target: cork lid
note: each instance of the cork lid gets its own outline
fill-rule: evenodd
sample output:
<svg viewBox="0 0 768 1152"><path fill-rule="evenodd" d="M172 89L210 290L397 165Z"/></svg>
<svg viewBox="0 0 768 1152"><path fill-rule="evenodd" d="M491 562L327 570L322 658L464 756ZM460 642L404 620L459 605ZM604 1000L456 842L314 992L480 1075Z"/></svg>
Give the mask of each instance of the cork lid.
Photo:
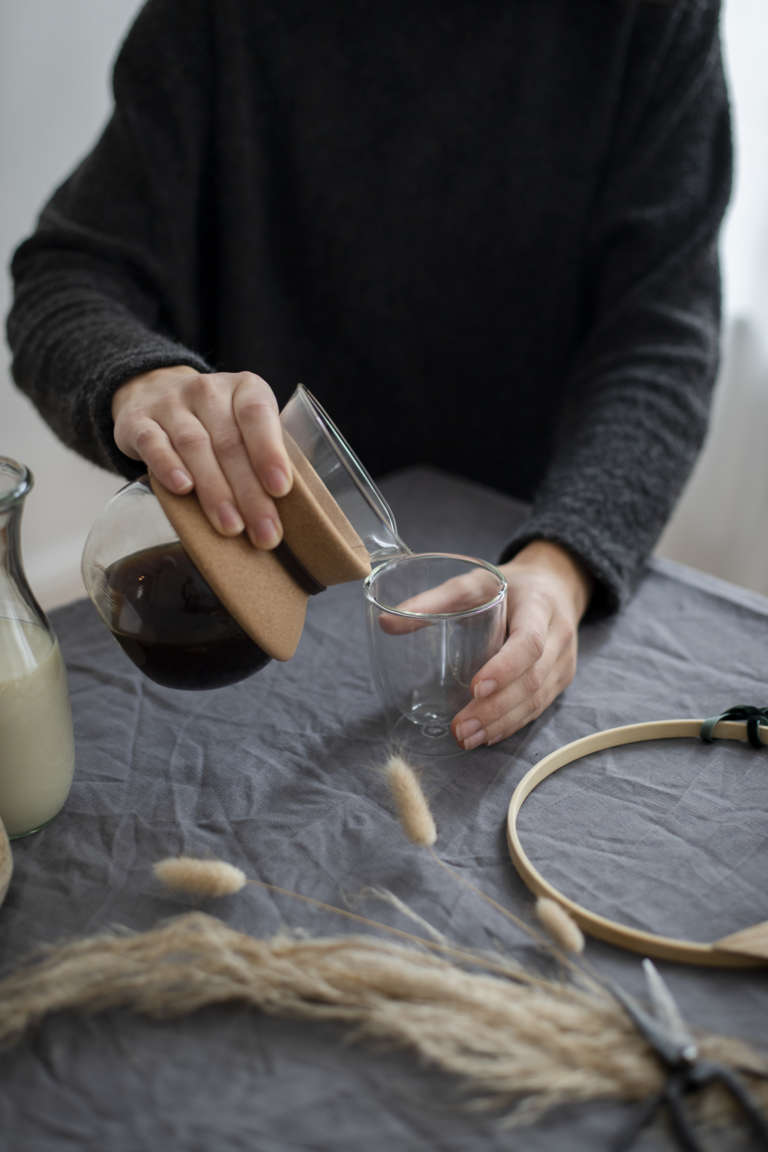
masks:
<svg viewBox="0 0 768 1152"><path fill-rule="evenodd" d="M173 495L150 475L152 489L191 559L233 617L266 654L281 661L292 657L301 638L309 596L331 585L365 578L370 573L370 560L364 544L296 443L284 432L284 441L293 466L294 480L291 492L275 501L284 528L284 540L277 549L268 551L255 548L244 533L236 537L222 537L209 523L194 492L183 496Z"/></svg>

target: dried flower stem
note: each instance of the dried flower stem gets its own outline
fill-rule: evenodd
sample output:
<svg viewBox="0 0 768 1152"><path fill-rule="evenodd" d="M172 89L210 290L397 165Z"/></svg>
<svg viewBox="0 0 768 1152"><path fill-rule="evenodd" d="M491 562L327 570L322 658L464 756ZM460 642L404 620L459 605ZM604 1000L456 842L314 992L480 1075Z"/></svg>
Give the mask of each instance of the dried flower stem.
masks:
<svg viewBox="0 0 768 1152"><path fill-rule="evenodd" d="M527 971L517 962L479 950L459 947L439 938L440 934L426 922L422 921L426 930L433 934L431 938L421 936L289 889L258 879L249 879L238 869L222 861L184 857L160 861L154 865L154 872L172 888L199 895L222 895L225 891L209 892L210 876L223 877L225 883L237 883L237 889L228 886L227 893L242 888L240 880L271 892L285 896L358 923L453 957L466 964L472 964L512 979L522 980L530 984L541 983L540 979ZM392 895L373 892L380 896L384 895L405 914L420 920L408 907ZM179 860L185 861L181 873L184 884L172 883L179 875L179 868L170 868ZM190 863L204 865L201 869L189 868ZM199 880L202 876L204 887L201 892Z"/></svg>
<svg viewBox="0 0 768 1152"><path fill-rule="evenodd" d="M499 903L438 856L433 846L437 837L435 824L427 801L414 770L398 755L392 755L387 764L387 777L406 836L413 842L428 847L434 860L457 880L513 923L540 946L551 950L553 942L557 947L560 960L594 987L604 988L604 984L597 975L582 964L574 964L569 954L583 952L584 938L580 929L567 913L551 900L545 902L544 915L539 917L547 932L543 934ZM553 905L554 910L548 909L545 905Z"/></svg>
<svg viewBox="0 0 768 1152"><path fill-rule="evenodd" d="M317 908L400 938L409 942L454 958L460 962L494 972L509 979L517 980L533 985L551 984L526 970L523 966L513 961L478 950L445 943L409 932L292 890L257 879L250 879L249 883L268 891L306 903Z"/></svg>
<svg viewBox="0 0 768 1152"><path fill-rule="evenodd" d="M543 948L552 951L553 942L550 936L540 932L486 893L460 872L438 856L434 849L429 850L437 863L451 874L456 880L482 899L519 928L537 944ZM593 969L582 959L576 963L567 952L558 948L557 955L562 964L583 981L595 992L606 992L605 983Z"/></svg>

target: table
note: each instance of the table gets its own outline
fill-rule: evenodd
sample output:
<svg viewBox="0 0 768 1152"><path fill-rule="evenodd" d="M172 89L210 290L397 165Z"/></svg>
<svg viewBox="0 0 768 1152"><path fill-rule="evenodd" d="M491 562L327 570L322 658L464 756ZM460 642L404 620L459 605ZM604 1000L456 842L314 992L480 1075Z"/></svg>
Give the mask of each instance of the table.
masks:
<svg viewBox="0 0 768 1152"><path fill-rule="evenodd" d="M141 931L195 903L162 889L151 873L153 861L177 853L227 859L252 876L337 904L369 885L387 888L459 943L508 948L525 957L524 938L401 836L377 768L388 755L381 711L369 678L360 588L345 584L314 599L297 656L233 687L198 694L169 691L144 679L120 650L85 599L51 614L68 667L77 743L76 779L66 808L46 830L14 844L15 876L0 915L0 964L6 972L34 945L122 924ZM151 1022L123 1013L53 1017L17 1048L0 1054L0 1147L45 1152L65 1149L264 1150L309 1149L600 1150L630 1114L623 1106L566 1108L525 1129L505 1129L497 1117L463 1109L456 1084L403 1053L347 1043L340 1027L267 1019L235 1006L208 1010L174 1023ZM609 752L559 773L531 796L520 818L524 844L549 879L597 910L658 931L708 939L768 917L765 874L768 845L768 750L678 741ZM577 679L543 717L504 743L429 765L424 781L439 828L438 852L517 914L530 916L531 900L509 863L503 824L512 790L529 766L554 748L591 731L640 720L711 715L735 703L765 704L768 654L768 600L669 562L654 560L624 614L583 626ZM431 470L413 469L388 477L382 486L410 546L496 557L523 508L503 495ZM691 1024L762 1041L768 1024L768 985L764 972L729 972L660 965ZM348 931L346 922L251 886L208 907L235 927L263 937L287 926L322 935ZM634 992L642 989L639 958L590 941L591 962ZM637 1144L639 1151L673 1146L658 1126ZM399 924L396 912L368 903L365 912Z"/></svg>

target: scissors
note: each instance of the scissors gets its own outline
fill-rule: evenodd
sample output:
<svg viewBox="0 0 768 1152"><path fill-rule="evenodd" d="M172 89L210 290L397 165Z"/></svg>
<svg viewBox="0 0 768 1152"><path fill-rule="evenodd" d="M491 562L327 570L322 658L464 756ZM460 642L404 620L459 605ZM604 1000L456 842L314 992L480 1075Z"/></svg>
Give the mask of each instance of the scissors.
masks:
<svg viewBox="0 0 768 1152"><path fill-rule="evenodd" d="M685 1104L686 1095L714 1083L720 1083L737 1103L749 1127L759 1142L754 1146L768 1151L768 1119L756 1103L741 1080L732 1069L721 1063L700 1059L697 1042L684 1021L670 990L651 961L644 958L643 965L652 1012L647 1011L619 987L611 986L612 991L638 1029L651 1046L668 1071L664 1087L646 1103L628 1128L622 1132L614 1146L614 1152L624 1152L631 1147L641 1132L666 1105L673 1130L681 1147L688 1152L707 1152L698 1137Z"/></svg>

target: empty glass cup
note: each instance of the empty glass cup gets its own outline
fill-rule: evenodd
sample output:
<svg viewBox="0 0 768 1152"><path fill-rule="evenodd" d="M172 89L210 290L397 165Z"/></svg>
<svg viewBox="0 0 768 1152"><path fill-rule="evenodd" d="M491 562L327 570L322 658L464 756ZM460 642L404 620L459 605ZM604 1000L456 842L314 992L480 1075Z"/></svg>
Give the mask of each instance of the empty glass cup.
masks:
<svg viewBox="0 0 768 1152"><path fill-rule="evenodd" d="M457 754L460 750L449 729L452 718L471 700L471 679L500 648L505 640L507 583L501 572L489 563L468 557L443 553L424 553L399 556L377 565L363 584L373 677L388 717L391 740L404 751L417 755L440 756Z"/></svg>

